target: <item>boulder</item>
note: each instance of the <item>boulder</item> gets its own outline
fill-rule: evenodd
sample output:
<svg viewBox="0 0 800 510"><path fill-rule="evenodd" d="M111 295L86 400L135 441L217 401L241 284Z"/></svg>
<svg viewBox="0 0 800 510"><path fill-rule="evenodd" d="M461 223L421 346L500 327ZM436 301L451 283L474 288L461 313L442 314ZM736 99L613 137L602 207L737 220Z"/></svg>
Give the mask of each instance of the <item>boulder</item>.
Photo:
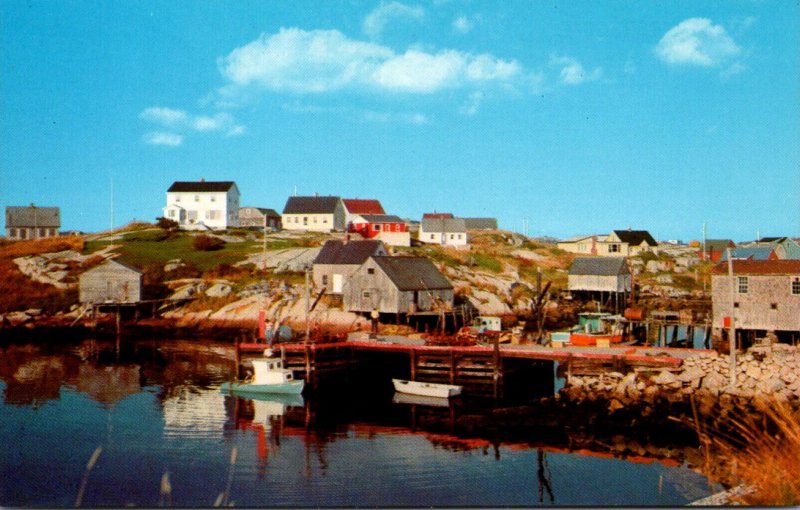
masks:
<svg viewBox="0 0 800 510"><path fill-rule="evenodd" d="M662 370L659 375L652 379L654 383L660 385L669 385L674 383L678 381L677 377L669 371L665 370Z"/></svg>
<svg viewBox="0 0 800 510"><path fill-rule="evenodd" d="M224 297L229 295L232 291L231 286L223 283L217 283L209 287L205 292L206 296L211 297Z"/></svg>

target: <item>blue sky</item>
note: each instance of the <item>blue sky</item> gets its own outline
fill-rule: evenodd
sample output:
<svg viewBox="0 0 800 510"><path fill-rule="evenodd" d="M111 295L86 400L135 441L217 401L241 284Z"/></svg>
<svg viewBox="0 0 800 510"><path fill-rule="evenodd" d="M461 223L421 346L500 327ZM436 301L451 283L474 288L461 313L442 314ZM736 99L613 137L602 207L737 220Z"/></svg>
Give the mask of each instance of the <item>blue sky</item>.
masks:
<svg viewBox="0 0 800 510"><path fill-rule="evenodd" d="M351 2L205 1L201 2L5 0L0 7L0 206L36 204L61 207L63 228L97 232L111 226L112 181L114 227L136 219L151 221L162 214L168 185L177 180L235 180L242 193L242 204L282 209L289 194L320 194L380 199L388 213L417 219L430 210L499 218L500 227L521 232L525 218L529 235L572 236L623 228L646 229L661 239L700 239L705 221L709 236L745 240L760 235L800 235L800 6L795 1L517 1Z"/></svg>

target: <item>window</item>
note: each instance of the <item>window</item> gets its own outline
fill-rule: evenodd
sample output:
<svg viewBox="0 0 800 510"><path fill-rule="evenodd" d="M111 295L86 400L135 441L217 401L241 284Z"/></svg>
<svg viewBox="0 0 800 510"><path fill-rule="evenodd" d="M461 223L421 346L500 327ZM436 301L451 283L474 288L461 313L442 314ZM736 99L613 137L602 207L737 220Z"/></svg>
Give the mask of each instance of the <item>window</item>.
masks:
<svg viewBox="0 0 800 510"><path fill-rule="evenodd" d="M211 202L215 202L216 201L216 197L215 196L211 196L210 199Z"/></svg>
<svg viewBox="0 0 800 510"><path fill-rule="evenodd" d="M435 239L435 235L434 234L430 234L430 239L433 240Z"/></svg>
<svg viewBox="0 0 800 510"><path fill-rule="evenodd" d="M328 275L322 275L322 283L323 285L327 285L328 283Z"/></svg>
<svg viewBox="0 0 800 510"><path fill-rule="evenodd" d="M375 224L374 227L373 227L375 231L380 231L381 229L381 225L379 224Z"/></svg>
<svg viewBox="0 0 800 510"><path fill-rule="evenodd" d="M308 223L308 217L304 216L303 219L303 225L307 225Z"/></svg>
<svg viewBox="0 0 800 510"><path fill-rule="evenodd" d="M181 202L181 198L180 196L176 196L175 199L176 202Z"/></svg>
<svg viewBox="0 0 800 510"><path fill-rule="evenodd" d="M9 232L9 236L13 238L17 236L17 234L16 229L12 228Z"/></svg>
<svg viewBox="0 0 800 510"><path fill-rule="evenodd" d="M168 213L168 217L170 218L174 218L175 216L175 210L169 210Z"/></svg>
<svg viewBox="0 0 800 510"><path fill-rule="evenodd" d="M744 294L748 293L748 277L744 276L740 276L737 280L738 280L738 293L740 294Z"/></svg>
<svg viewBox="0 0 800 510"><path fill-rule="evenodd" d="M800 277L794 277L791 282L791 291L792 295L800 295Z"/></svg>
<svg viewBox="0 0 800 510"><path fill-rule="evenodd" d="M362 297L365 298L369 298L370 296L370 292L368 291L363 291L362 293Z"/></svg>
<svg viewBox="0 0 800 510"><path fill-rule="evenodd" d="M778 304L776 303L771 303L770 308L773 310L777 310L778 306Z"/></svg>
<svg viewBox="0 0 800 510"><path fill-rule="evenodd" d="M620 245L618 244L610 244L608 248L609 253L616 253L620 252Z"/></svg>
<svg viewBox="0 0 800 510"><path fill-rule="evenodd" d="M375 274L375 269L373 268L368 268L367 271L368 274L373 275Z"/></svg>

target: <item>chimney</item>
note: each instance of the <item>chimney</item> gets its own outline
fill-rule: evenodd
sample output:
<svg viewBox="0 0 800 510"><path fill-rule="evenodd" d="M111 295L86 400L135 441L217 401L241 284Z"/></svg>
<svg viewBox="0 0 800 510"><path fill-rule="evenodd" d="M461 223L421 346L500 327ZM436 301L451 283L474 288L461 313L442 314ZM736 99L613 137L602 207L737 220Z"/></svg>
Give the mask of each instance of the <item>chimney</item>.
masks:
<svg viewBox="0 0 800 510"><path fill-rule="evenodd" d="M199 180L199 182L204 183L205 181L205 179L201 177Z"/></svg>

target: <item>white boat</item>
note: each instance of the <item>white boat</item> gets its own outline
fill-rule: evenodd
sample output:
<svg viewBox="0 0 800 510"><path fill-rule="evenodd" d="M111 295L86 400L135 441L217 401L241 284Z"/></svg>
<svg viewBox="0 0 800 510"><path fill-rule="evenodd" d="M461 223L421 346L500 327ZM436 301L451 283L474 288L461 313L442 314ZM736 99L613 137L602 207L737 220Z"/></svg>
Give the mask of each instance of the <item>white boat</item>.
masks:
<svg viewBox="0 0 800 510"><path fill-rule="evenodd" d="M415 395L434 397L447 398L460 395L462 391L462 387L457 385L453 385L396 379L392 379L394 388L397 392Z"/></svg>
<svg viewBox="0 0 800 510"><path fill-rule="evenodd" d="M291 369L284 368L280 359L274 358L252 359L254 373L252 378L241 382L224 383L219 387L222 392L238 393L271 394L290 394L297 395L301 393L304 387L304 380L295 380Z"/></svg>
<svg viewBox="0 0 800 510"><path fill-rule="evenodd" d="M436 397L397 392L395 392L392 399L392 403L401 404L418 405L434 407L442 407L446 408L450 406L451 401L446 397Z"/></svg>

